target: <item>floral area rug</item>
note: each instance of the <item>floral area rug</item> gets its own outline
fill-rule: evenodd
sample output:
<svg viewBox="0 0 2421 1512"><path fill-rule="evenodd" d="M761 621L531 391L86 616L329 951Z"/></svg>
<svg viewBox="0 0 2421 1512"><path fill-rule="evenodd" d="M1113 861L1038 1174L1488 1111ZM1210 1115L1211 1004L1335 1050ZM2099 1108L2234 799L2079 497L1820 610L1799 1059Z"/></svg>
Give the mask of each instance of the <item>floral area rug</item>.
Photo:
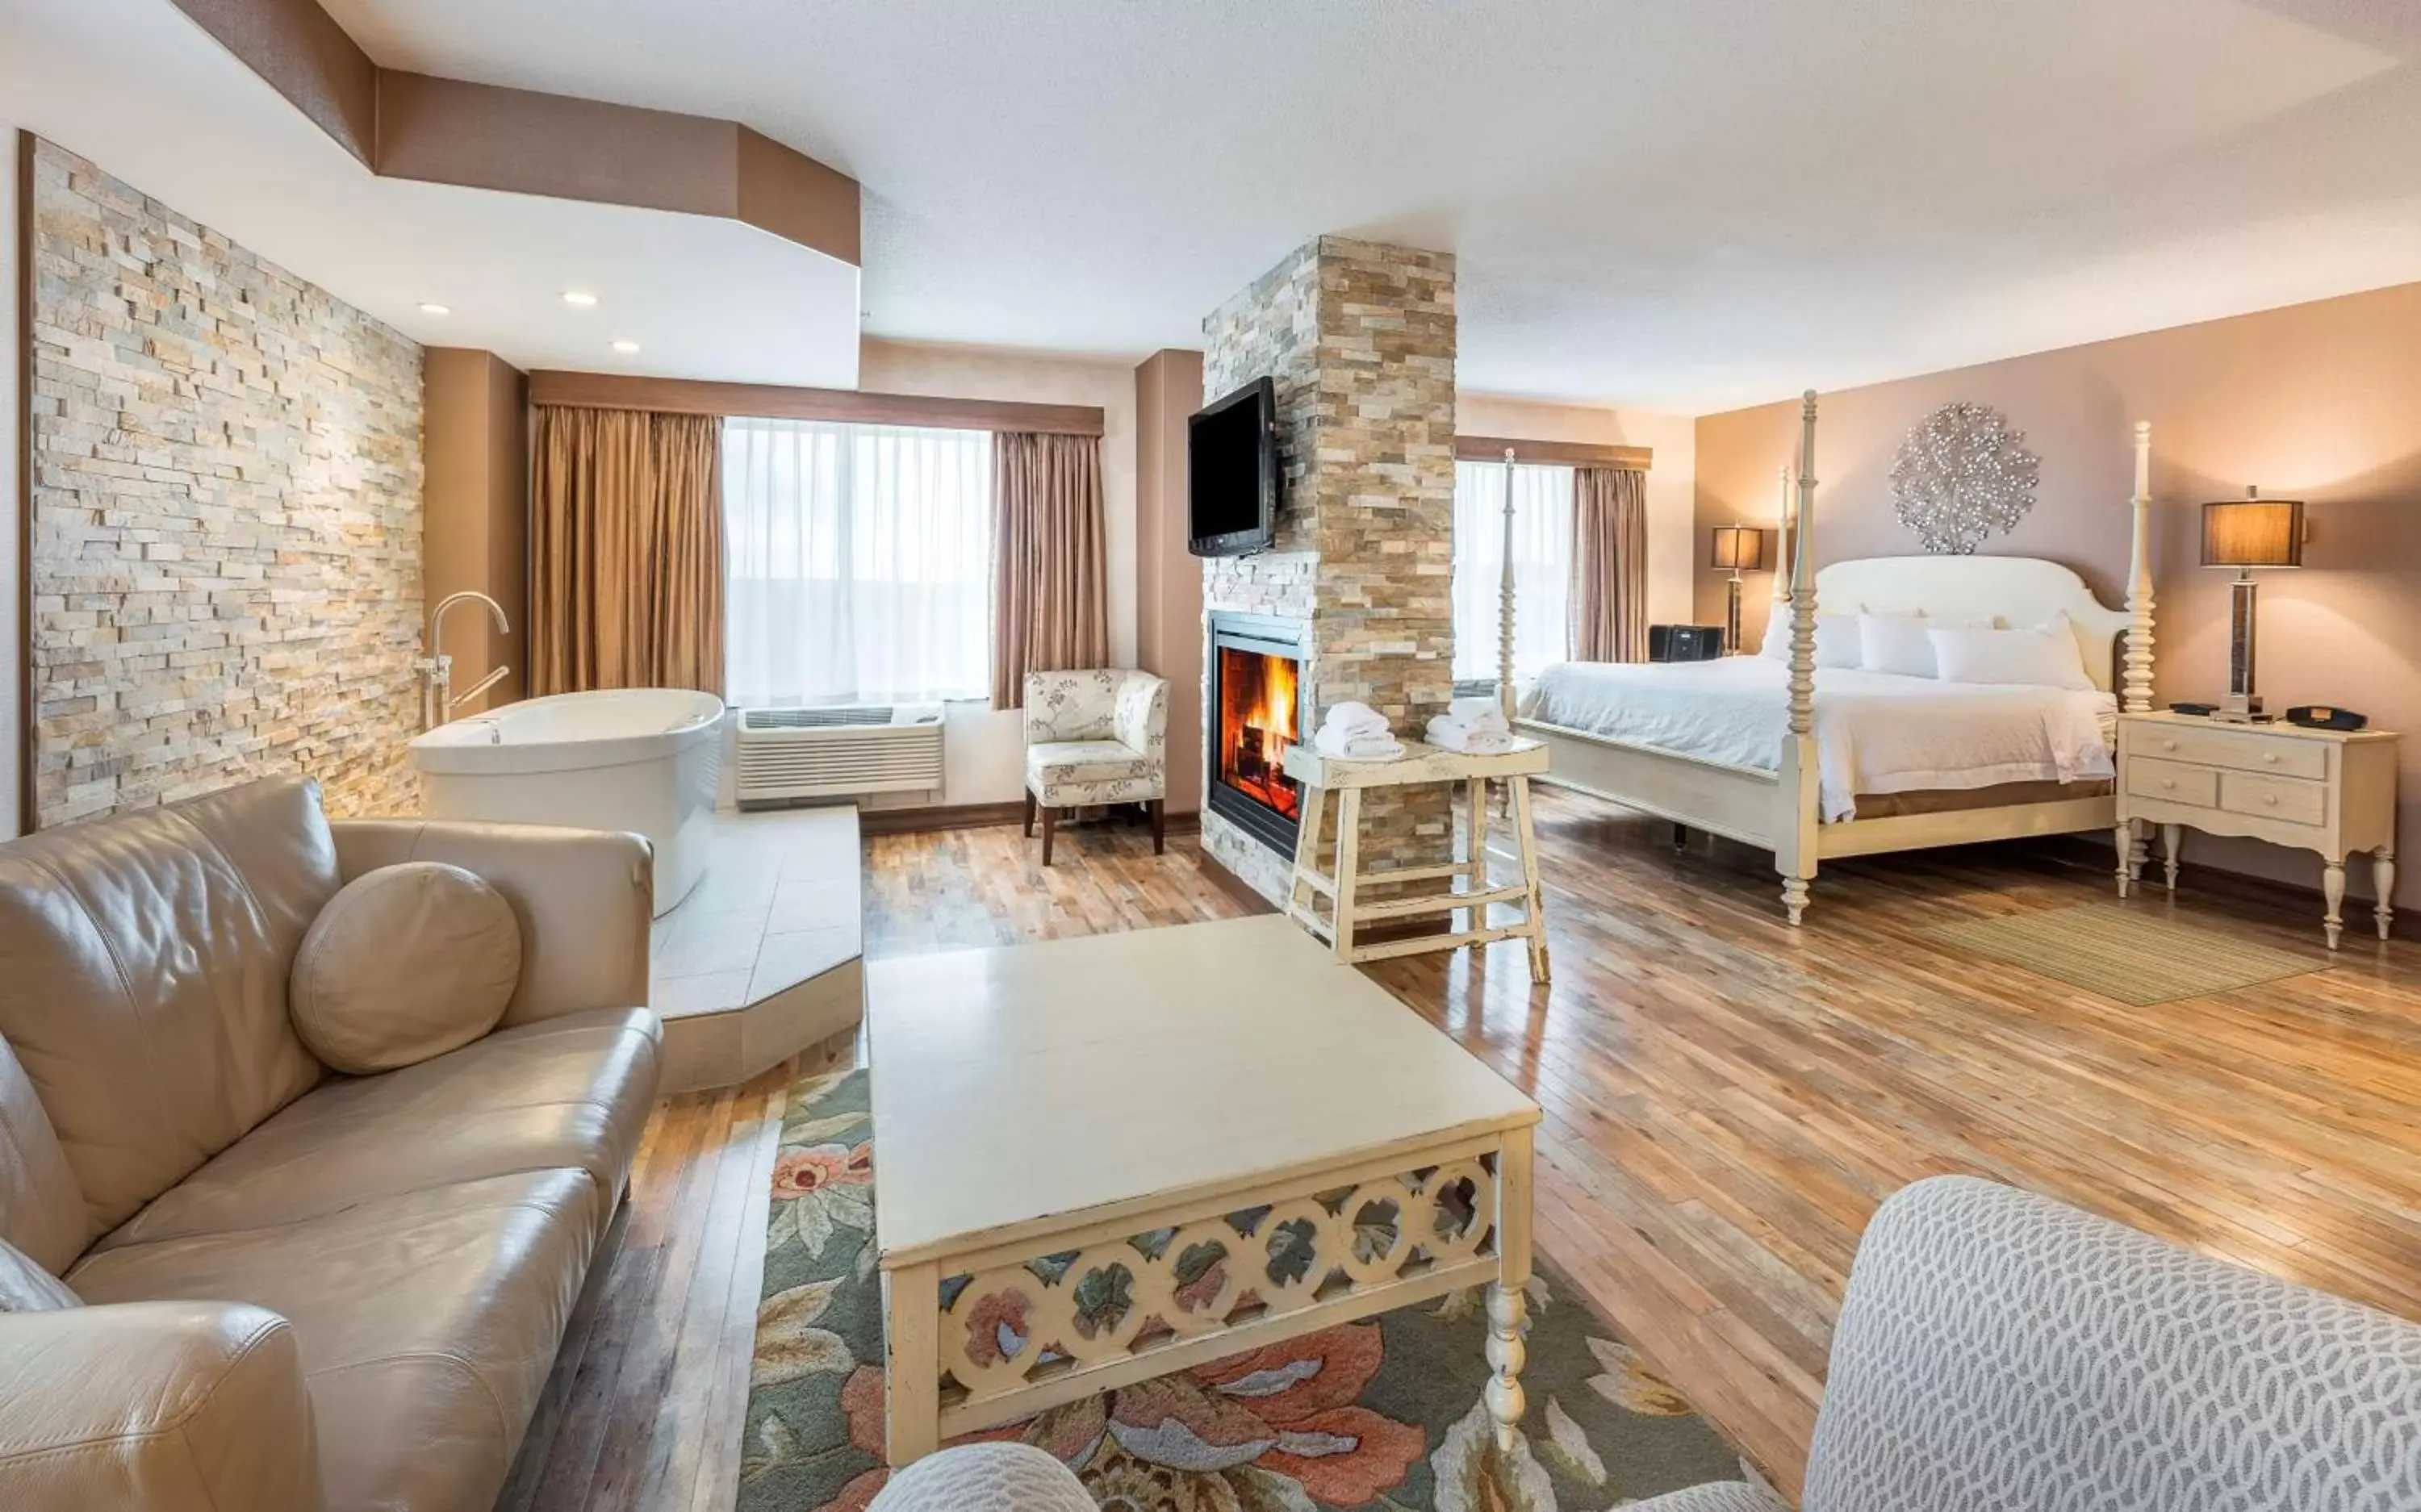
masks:
<svg viewBox="0 0 2421 1512"><path fill-rule="evenodd" d="M1510 1457L1499 1455L1483 1404L1485 1317L1478 1294L1465 1291L1092 1397L972 1438L1023 1439L1058 1455L1112 1512L1597 1512L1681 1487L1750 1475L1741 1458L1554 1269L1541 1264L1530 1290L1523 1442ZM776 1161L738 1512L858 1512L884 1484L881 1302L873 1240L875 1167L866 1072L805 1078L792 1089Z"/></svg>

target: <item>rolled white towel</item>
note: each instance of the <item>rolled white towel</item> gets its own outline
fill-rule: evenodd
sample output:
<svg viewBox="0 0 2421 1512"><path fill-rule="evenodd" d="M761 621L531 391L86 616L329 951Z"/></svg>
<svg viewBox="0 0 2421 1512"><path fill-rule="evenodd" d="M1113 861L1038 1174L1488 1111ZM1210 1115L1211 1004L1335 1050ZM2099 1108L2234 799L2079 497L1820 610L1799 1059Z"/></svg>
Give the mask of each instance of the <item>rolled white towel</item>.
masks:
<svg viewBox="0 0 2421 1512"><path fill-rule="evenodd" d="M1450 703L1446 715L1473 730L1493 730L1502 731L1509 729L1499 702L1494 696L1468 696L1455 698Z"/></svg>
<svg viewBox="0 0 2421 1512"><path fill-rule="evenodd" d="M1370 706L1361 702L1349 700L1336 704L1329 709L1323 724L1323 729L1335 729L1351 736L1385 736L1391 734L1386 719Z"/></svg>
<svg viewBox="0 0 2421 1512"><path fill-rule="evenodd" d="M1314 746L1323 755L1343 759L1387 761L1400 759L1406 754L1404 746L1391 735L1351 735L1324 725L1315 736Z"/></svg>
<svg viewBox="0 0 2421 1512"><path fill-rule="evenodd" d="M1485 755L1504 754L1519 748L1519 740L1507 730L1476 730L1449 716L1438 716L1428 723L1426 738L1429 744L1465 754Z"/></svg>

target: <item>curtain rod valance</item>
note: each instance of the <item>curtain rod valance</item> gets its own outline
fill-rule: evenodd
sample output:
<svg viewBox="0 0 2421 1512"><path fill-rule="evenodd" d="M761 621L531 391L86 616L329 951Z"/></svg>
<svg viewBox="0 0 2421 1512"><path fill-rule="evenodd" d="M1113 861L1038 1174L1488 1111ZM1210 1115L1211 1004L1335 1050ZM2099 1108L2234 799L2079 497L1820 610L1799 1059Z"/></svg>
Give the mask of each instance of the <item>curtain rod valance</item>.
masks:
<svg viewBox="0 0 2421 1512"><path fill-rule="evenodd" d="M1514 451L1517 462L1601 468L1642 472L1649 471L1652 460L1652 447L1498 438L1458 434L1456 441L1457 460L1501 461L1507 447Z"/></svg>
<svg viewBox="0 0 2421 1512"><path fill-rule="evenodd" d="M539 369L527 375L532 405L970 429L1102 436L1106 416L1101 407L886 394L859 391L642 377Z"/></svg>

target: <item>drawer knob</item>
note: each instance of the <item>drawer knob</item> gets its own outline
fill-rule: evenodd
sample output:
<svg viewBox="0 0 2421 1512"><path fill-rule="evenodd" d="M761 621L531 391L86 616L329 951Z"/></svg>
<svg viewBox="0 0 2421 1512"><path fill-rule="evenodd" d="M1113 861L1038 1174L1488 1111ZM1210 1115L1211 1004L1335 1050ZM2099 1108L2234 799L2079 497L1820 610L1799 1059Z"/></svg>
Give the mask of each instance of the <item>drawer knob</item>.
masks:
<svg viewBox="0 0 2421 1512"><path fill-rule="evenodd" d="M2273 794L2264 796L2264 803L2274 807L2278 802L2277 796Z"/></svg>
<svg viewBox="0 0 2421 1512"><path fill-rule="evenodd" d="M2175 779L2163 779L2162 785L2164 789L2174 789L2177 785Z"/></svg>
<svg viewBox="0 0 2421 1512"><path fill-rule="evenodd" d="M2273 753L2264 753L2261 757L2265 764L2275 764L2279 757Z"/></svg>
<svg viewBox="0 0 2421 1512"><path fill-rule="evenodd" d="M2163 749L2172 751L2178 748L2174 740L2163 740L2162 743Z"/></svg>

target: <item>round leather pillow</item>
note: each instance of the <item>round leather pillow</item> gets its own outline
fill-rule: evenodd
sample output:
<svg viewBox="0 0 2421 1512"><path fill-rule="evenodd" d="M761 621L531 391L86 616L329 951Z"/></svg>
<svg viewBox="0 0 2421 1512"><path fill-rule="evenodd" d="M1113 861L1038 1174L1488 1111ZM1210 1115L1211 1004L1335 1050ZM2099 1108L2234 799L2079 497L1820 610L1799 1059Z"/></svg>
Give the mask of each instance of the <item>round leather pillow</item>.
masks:
<svg viewBox="0 0 2421 1512"><path fill-rule="evenodd" d="M345 885L320 912L302 942L289 977L289 1013L299 1036L320 1061L341 1073L368 1074L408 1066L468 1044L489 1033L502 1018L519 980L522 947L518 922L508 901L482 879L461 867L433 862L412 862L373 869Z"/></svg>

